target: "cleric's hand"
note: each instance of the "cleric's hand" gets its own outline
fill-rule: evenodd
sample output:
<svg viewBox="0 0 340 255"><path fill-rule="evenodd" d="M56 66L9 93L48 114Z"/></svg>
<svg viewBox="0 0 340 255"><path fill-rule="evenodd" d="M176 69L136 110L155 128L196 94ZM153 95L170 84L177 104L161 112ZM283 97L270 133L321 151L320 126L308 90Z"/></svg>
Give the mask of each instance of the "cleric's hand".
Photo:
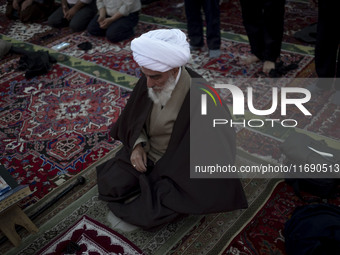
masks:
<svg viewBox="0 0 340 255"><path fill-rule="evenodd" d="M131 154L131 155L130 159L131 163L136 170L143 173L146 172L147 168L146 169L147 161L147 155L143 148L141 144L137 144L139 145L136 145Z"/></svg>

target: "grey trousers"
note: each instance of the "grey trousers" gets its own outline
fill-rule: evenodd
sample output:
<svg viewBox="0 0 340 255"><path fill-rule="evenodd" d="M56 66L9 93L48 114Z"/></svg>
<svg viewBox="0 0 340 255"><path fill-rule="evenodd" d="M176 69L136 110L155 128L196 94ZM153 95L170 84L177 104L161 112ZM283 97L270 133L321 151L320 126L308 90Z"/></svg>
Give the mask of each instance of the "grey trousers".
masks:
<svg viewBox="0 0 340 255"><path fill-rule="evenodd" d="M76 13L70 21L64 18L62 7L60 7L53 13L49 16L48 21L48 25L52 26L53 27L64 27L68 26L75 32L84 31L87 27L87 26L91 20L97 12L96 3L95 5L95 0L89 4L83 7L79 10ZM71 7L72 9L73 5L68 5L70 9Z"/></svg>

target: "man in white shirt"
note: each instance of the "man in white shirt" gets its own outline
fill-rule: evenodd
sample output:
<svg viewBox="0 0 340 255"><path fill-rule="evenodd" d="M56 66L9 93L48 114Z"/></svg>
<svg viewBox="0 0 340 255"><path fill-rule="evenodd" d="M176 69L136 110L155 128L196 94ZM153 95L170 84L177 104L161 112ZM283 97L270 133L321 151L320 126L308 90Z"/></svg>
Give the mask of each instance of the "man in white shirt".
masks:
<svg viewBox="0 0 340 255"><path fill-rule="evenodd" d="M87 29L90 34L97 36L106 36L107 39L112 42L118 42L129 38L134 35L134 27L138 24L139 14L139 10L141 9L141 5L140 0L97 0L97 7L100 13L94 17L89 24Z"/></svg>
<svg viewBox="0 0 340 255"><path fill-rule="evenodd" d="M77 32L85 30L88 24L96 13L97 11L95 4L95 0L62 0L62 6L57 9L48 19L48 24L53 27L64 27L68 26L74 31L72 32Z"/></svg>

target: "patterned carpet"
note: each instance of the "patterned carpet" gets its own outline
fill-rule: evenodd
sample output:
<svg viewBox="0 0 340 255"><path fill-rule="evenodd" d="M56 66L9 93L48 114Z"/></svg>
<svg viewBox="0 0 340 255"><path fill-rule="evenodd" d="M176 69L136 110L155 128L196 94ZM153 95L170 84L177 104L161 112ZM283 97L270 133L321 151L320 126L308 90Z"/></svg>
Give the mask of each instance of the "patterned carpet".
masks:
<svg viewBox="0 0 340 255"><path fill-rule="evenodd" d="M21 204L29 215L33 213L73 180L75 176L82 174L86 176L88 183L69 197L55 205L35 222L41 231L36 235L25 236L23 244L17 249L12 249L9 254L33 254L58 234L64 231L84 214L110 226L106 204L98 200L95 185L95 166L112 156L120 145L109 137L107 132L120 114L140 73L139 67L133 60L129 46L130 40L115 44L109 43L106 39L89 36L86 32L72 33L68 28L60 29L51 28L44 24L28 24L24 25L17 21L9 21L4 16L4 0L0 0L0 37L28 50L46 50L59 61L47 74L31 80L25 79L23 72L15 69L19 56L10 54L0 62L0 162L6 166L18 182L29 184L34 194ZM250 206L249 210L209 215L193 216L181 219L152 232L138 230L122 234L148 254L217 254L240 228L249 219L271 193L276 181L264 179L244 180L243 181ZM240 65L239 58L249 55L249 48L240 19L238 1L224 1L222 5L223 16L222 23L223 32L222 55L217 59L209 59L207 49L193 52L191 61L188 65L210 81L241 77L248 79L265 77L260 63L247 67ZM287 1L286 12L286 29L281 60L287 65L294 63L298 65L296 69L289 72L283 77L286 82L281 86L296 86L289 82L289 78L315 78L312 48L304 46L292 37L293 32L315 21L315 11L308 9L308 5L302 1ZM278 147L292 130L277 128L255 130L250 128L237 129L238 138L239 164L256 164L260 159L268 162L281 163L285 160ZM314 117L309 119L302 119L297 110L289 111L287 118L299 118L299 129L303 132L310 132L338 146L340 138L339 126L340 108L329 102L332 92L321 95L313 96L308 106ZM182 1L174 1L162 0L143 7L141 18L136 30L136 36L153 29L168 27L181 27L185 33L184 15ZM264 110L269 107L271 86L260 86L255 96L257 106ZM49 48L64 41L71 43L69 47L58 53ZM87 40L94 47L88 51L79 50L78 45ZM7 242L0 248L0 253L11 249L11 245ZM230 103L230 94L222 94L223 99ZM302 79L300 86L306 87ZM278 117L274 113L271 118Z"/></svg>
<svg viewBox="0 0 340 255"><path fill-rule="evenodd" d="M244 226L241 231L232 238L224 248L221 255L234 254L250 255L259 254L268 254L282 255L286 254L284 238L283 234L284 224L291 216L293 212L298 206L302 206L307 204L295 196L293 188L283 181L276 186L271 195L266 202L251 220L251 221ZM329 200L329 204L340 206L340 198ZM303 194L308 200L308 197Z"/></svg>
<svg viewBox="0 0 340 255"><path fill-rule="evenodd" d="M66 253L71 253L75 252L79 254L119 254L142 255L143 253L140 249L123 236L104 225L94 220L87 216L83 216L76 224L72 226L40 251L36 254L55 255Z"/></svg>
<svg viewBox="0 0 340 255"><path fill-rule="evenodd" d="M16 179L21 184L29 184L34 194L23 202L25 207L37 201L53 190L97 161L118 146L118 142L112 141L107 132L118 117L127 100L126 90L114 85L97 79L62 66L56 65L48 74L28 80L24 77L23 72L18 72L12 68L18 59L13 59L0 67L8 71L1 75L0 91L1 97L0 102L1 106L0 123L0 150L1 154L0 161Z"/></svg>
<svg viewBox="0 0 340 255"><path fill-rule="evenodd" d="M114 70L122 76L133 77L140 77L140 70L138 66L133 60L129 46L130 40L115 44L110 43L104 38L89 36L87 32L71 33L68 28L56 29L43 24L31 24L23 25L17 21L10 22L6 19L0 31L6 34L6 38L32 43L34 51L39 46L50 48L61 42L71 43L69 47L60 51L59 54L64 54L73 61L60 62L69 66L69 68L58 65L46 75L32 80L26 80L23 75L14 68L19 56L9 56L1 61L2 77L3 109L1 113L3 122L2 134L12 134L8 136L3 135L0 148L3 153L0 162L5 165L20 182L30 184L31 190L35 190L34 197L24 203L27 206L37 201L49 192L86 168L114 147L106 132L116 120L128 97L127 91L111 84L102 81L96 77L115 82L119 82L119 77L115 74L108 80L103 70ZM239 58L249 54L249 44L242 42L223 40L221 48L224 53L217 59L208 59L206 48L192 54L192 60L188 65L210 81L222 80L226 78L242 77L246 78L265 77L261 70L261 63L254 65L249 68L239 64ZM286 65L293 63L297 64L298 68L287 73L285 77L297 77L311 67L312 56L300 54L293 52L283 51L281 58ZM260 109L270 102L268 95L271 90L270 86L262 86L255 101L261 102ZM82 60L86 63L91 63L93 68L101 67L102 71L87 69L88 75L78 73L73 69L81 66L76 64L78 60ZM160 25L140 22L136 30L136 37L146 31L164 27ZM78 45L86 41L91 43L93 48L87 51L79 50ZM258 140L264 145L269 138L258 135ZM240 147L252 154L252 146L245 145ZM37 177L32 174L31 169L39 171ZM230 95L224 95L225 100L230 100ZM265 156L272 157L271 153ZM46 117L45 112L49 113Z"/></svg>

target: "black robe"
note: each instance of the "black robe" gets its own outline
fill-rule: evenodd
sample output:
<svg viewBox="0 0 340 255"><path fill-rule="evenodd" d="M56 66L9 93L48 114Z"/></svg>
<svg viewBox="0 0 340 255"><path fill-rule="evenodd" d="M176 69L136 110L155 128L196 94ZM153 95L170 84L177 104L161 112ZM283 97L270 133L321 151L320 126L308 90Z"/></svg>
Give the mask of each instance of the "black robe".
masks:
<svg viewBox="0 0 340 255"><path fill-rule="evenodd" d="M190 166L190 92L186 96L174 125L167 150L161 159L144 174L139 172L132 167L130 157L134 144L144 126L152 107L152 102L148 96L146 78L142 77L136 85L125 108L109 134L114 138L121 141L124 145L114 158L99 166L97 170L99 198L108 202L109 207L115 215L125 221L143 228L151 228L170 221L182 214L202 214L229 211L247 207L247 203L242 186L239 179L191 179L189 170ZM230 128L230 151L226 152L231 159L235 159L235 135L234 130ZM130 202L124 203L125 199L136 193L140 194ZM197 74L187 68L191 77L200 78Z"/></svg>

